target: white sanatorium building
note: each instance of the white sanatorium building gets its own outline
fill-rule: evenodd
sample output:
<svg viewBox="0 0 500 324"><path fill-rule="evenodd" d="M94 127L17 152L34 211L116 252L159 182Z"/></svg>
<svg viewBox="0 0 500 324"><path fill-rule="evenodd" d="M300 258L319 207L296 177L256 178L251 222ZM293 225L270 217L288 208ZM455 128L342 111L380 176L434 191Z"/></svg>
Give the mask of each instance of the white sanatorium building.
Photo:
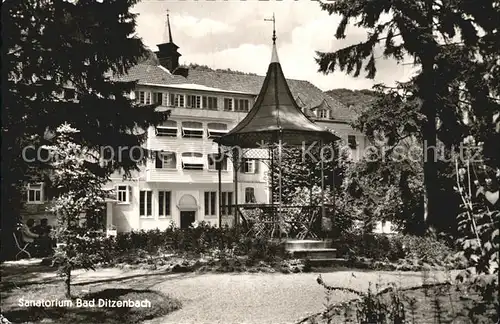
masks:
<svg viewBox="0 0 500 324"><path fill-rule="evenodd" d="M127 182L118 174L114 175L108 188L116 188L116 199L108 200L105 218L106 228L115 228L118 232L143 229L166 228L173 222L176 226L187 227L194 221L206 221L218 226L218 173L209 157L217 152L217 145L212 139L224 134L244 118L253 105L263 83L265 76L251 75L228 71L215 71L200 67L179 67L178 47L173 43L169 24L169 42L158 45L157 57L161 65L139 64L131 69L121 80L127 81L138 80L135 99L143 104L160 103L160 109L171 110L171 116L164 125L147 130L146 148L165 152L161 157L150 161ZM355 115L348 108L307 81L287 79L288 85L297 103L310 118L334 131L347 142L357 156L368 142L362 134L352 129L348 124ZM238 203L268 203L269 197L265 164L248 160L238 172ZM30 184L27 189L24 220L46 218L53 224L54 218L45 213L44 184ZM223 162L222 181L222 205L234 203L233 171L231 161ZM222 221L230 224L232 220L226 208L222 208Z"/></svg>

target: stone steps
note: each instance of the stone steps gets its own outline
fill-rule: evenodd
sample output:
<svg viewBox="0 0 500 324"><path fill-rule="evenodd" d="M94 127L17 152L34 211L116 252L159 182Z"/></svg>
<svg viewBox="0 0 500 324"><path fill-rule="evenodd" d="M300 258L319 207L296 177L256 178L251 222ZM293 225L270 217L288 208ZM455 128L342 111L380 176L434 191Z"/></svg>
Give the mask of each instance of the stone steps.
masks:
<svg viewBox="0 0 500 324"><path fill-rule="evenodd" d="M288 240L284 242L285 248L295 258L301 259L318 260L318 263L328 263L327 260L334 260L336 257L336 249L332 247L332 240Z"/></svg>
<svg viewBox="0 0 500 324"><path fill-rule="evenodd" d="M302 249L314 249L331 248L333 243L331 240L287 240L285 243L285 247L287 250Z"/></svg>
<svg viewBox="0 0 500 324"><path fill-rule="evenodd" d="M294 258L305 259L311 259L309 260L318 259L322 259L335 258L336 256L336 249L330 248L308 248L304 249L292 249L288 250L292 255Z"/></svg>
<svg viewBox="0 0 500 324"><path fill-rule="evenodd" d="M343 258L327 258L323 259L317 258L319 259L310 259L309 261L311 265L311 266L316 267L332 267L330 266L346 267L348 266L348 260Z"/></svg>

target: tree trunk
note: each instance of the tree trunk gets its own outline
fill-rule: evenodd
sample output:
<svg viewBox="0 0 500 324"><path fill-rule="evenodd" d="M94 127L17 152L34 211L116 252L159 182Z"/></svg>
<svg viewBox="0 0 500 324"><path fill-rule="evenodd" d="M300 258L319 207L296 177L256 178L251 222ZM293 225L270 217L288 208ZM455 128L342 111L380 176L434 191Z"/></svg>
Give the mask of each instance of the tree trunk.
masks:
<svg viewBox="0 0 500 324"><path fill-rule="evenodd" d="M65 280L66 296L67 298L71 298L71 270L69 267L66 269Z"/></svg>
<svg viewBox="0 0 500 324"><path fill-rule="evenodd" d="M437 194L439 192L437 175L437 166L436 145L437 141L436 112L436 105L437 103L433 77L434 56L422 60L422 71L420 89L421 98L423 98L422 107L422 111L426 118L422 127L423 144L424 172L424 184L427 203L426 208L422 217L426 218L424 220L428 226L435 227L437 224L436 219L438 216L437 208L439 198Z"/></svg>
<svg viewBox="0 0 500 324"><path fill-rule="evenodd" d="M427 41L421 52L420 56L422 71L418 83L420 95L422 99L422 105L421 110L426 118L422 126L423 147L424 171L425 200L427 203L422 216L428 227L435 227L437 224L438 210L437 212L439 198L437 194L439 192L437 174L437 158L436 154L437 132L436 120L437 114L437 87L434 86L435 81L434 74L434 67L437 50L437 45L433 33L434 14L433 5L434 0L427 0L425 4L427 12L425 27L423 38Z"/></svg>

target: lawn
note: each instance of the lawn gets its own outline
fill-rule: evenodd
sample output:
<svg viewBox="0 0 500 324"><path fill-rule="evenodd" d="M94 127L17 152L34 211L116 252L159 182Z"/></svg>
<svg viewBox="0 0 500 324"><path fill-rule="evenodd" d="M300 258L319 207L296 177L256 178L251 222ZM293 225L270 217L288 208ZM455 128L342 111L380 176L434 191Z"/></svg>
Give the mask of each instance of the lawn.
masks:
<svg viewBox="0 0 500 324"><path fill-rule="evenodd" d="M60 285L41 285L26 287L16 291L15 295L8 298L2 298L3 315L9 320L15 323L59 323L63 324L72 323L93 323L120 324L127 323L134 324L165 315L180 308L182 304L178 300L169 297L157 291L122 288L109 288L89 293L81 290L75 294L75 298L71 300L66 299L61 293L64 288ZM52 302L57 303L52 307L31 307L26 304L37 301ZM138 305L130 305L130 301ZM119 301L125 301L120 306Z"/></svg>
<svg viewBox="0 0 500 324"><path fill-rule="evenodd" d="M141 287L123 284L124 280L133 280L136 276L144 278L149 273L142 271L119 272L112 269L99 269L95 271L75 271L74 282L72 289L73 299L67 299L64 295L64 287L62 281L57 275L54 268L43 266L35 261L6 262L2 267L1 300L2 313L8 320L14 323L100 323L107 324L142 323L147 320L163 316L181 308L182 304L179 300L159 291ZM37 308L36 302L53 303L53 305L42 305Z"/></svg>

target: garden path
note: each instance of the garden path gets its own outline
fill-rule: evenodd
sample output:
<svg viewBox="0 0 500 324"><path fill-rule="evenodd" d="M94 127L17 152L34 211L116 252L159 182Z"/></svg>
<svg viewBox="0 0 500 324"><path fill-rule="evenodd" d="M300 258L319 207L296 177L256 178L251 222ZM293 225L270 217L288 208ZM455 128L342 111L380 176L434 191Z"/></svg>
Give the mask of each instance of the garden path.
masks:
<svg viewBox="0 0 500 324"><path fill-rule="evenodd" d="M319 272L292 274L270 273L232 273L216 274L212 273L200 274L193 273L173 274L157 271L108 268L95 271L75 271L73 281L75 288L94 291L114 287L156 290L181 300L183 304L182 308L164 317L151 320L146 324L231 323L265 324L294 323L307 316L322 311L325 300L325 290L316 282ZM393 272L348 270L350 271L321 272L323 279L327 285L348 287L359 290L367 290L370 284L379 284L383 287L392 282L401 287L416 286L422 284L423 276L418 272ZM52 270L37 267L34 260L24 265L21 261L11 264L7 263L2 266L3 283L26 284L46 283L60 280ZM428 282L447 280L453 273L433 272L429 274ZM332 292L330 301L335 302L351 299L353 295L341 292Z"/></svg>

